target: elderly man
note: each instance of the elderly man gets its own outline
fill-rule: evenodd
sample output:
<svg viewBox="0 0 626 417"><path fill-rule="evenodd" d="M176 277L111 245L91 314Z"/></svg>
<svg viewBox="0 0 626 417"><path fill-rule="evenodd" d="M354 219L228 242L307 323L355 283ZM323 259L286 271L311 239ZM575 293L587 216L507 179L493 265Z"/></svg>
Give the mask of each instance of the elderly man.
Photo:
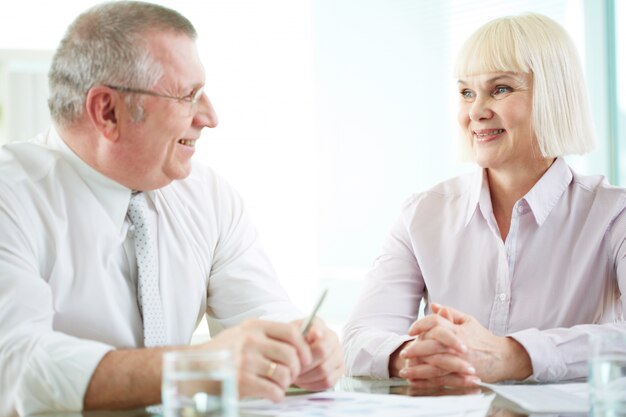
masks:
<svg viewBox="0 0 626 417"><path fill-rule="evenodd" d="M117 2L97 6L80 15L69 28L54 57L50 73L50 107L54 128L31 141L6 145L0 153L0 402L6 409L26 413L56 409L132 408L160 402L161 354L170 349L224 348L234 350L239 363L238 385L241 396L259 396L279 401L290 383L312 390L329 388L343 372L342 353L336 335L318 320L305 338L298 330L301 313L291 304L261 248L238 195L209 168L191 161L202 128L217 126L217 116L204 90L205 74L195 46L196 30L185 17L164 7L140 2ZM207 313L228 328L203 346L187 346L198 321Z"/></svg>

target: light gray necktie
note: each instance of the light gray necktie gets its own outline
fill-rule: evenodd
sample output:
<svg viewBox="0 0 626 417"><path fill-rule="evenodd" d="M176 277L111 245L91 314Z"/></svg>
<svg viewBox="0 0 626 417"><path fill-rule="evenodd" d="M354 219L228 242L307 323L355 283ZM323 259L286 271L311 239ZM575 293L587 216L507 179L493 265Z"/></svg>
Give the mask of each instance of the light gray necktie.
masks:
<svg viewBox="0 0 626 417"><path fill-rule="evenodd" d="M157 249L154 231L150 229L150 224L148 220L148 207L145 193L138 192L132 196L129 204L128 215L134 227L134 238L138 275L138 282L137 289L139 309L143 319L144 335L144 345L148 347L165 345L167 341L165 329L165 322L159 287Z"/></svg>

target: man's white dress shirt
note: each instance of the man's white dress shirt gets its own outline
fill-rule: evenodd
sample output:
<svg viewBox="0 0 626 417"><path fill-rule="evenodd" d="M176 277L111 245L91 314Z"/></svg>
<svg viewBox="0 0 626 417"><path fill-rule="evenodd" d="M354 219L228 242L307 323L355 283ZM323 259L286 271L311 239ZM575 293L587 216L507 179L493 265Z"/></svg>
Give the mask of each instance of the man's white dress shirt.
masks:
<svg viewBox="0 0 626 417"><path fill-rule="evenodd" d="M98 173L75 155L53 129L31 141L5 145L0 152L0 417L13 407L23 414L52 409L80 410L90 377L104 354L115 348L143 347L143 328L136 297L137 279L134 249L127 212L131 190ZM301 317L280 285L249 221L240 198L231 187L207 167L194 163L191 176L146 194L157 236L159 281L166 322L166 335L169 345L188 344L199 320L207 313L224 326L232 326L251 316L284 321Z"/></svg>
<svg viewBox="0 0 626 417"><path fill-rule="evenodd" d="M428 304L434 302L449 306L471 315L496 335L508 335L522 344L530 355L534 372L531 378L538 381L553 381L587 376L588 335L615 332L626 333L622 310L626 285L626 190L610 186L599 176L581 176L572 171L562 158L558 158L527 195L515 204L508 236L502 240L492 209L488 182L483 170L447 181L409 199L383 245L382 252L367 277L356 308L344 330L347 369L350 374L387 377L389 356L404 342L412 338L405 334L415 319L422 299Z"/></svg>

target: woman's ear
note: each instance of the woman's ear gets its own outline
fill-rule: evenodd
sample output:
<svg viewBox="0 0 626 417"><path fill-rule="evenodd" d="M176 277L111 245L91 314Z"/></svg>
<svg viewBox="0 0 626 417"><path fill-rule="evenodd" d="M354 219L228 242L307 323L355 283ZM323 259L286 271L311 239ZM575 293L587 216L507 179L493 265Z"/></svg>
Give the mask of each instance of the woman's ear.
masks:
<svg viewBox="0 0 626 417"><path fill-rule="evenodd" d="M111 141L116 141L119 136L119 130L118 117L120 110L121 99L119 94L114 90L105 86L92 87L87 93L86 102L86 112L93 126L107 139Z"/></svg>

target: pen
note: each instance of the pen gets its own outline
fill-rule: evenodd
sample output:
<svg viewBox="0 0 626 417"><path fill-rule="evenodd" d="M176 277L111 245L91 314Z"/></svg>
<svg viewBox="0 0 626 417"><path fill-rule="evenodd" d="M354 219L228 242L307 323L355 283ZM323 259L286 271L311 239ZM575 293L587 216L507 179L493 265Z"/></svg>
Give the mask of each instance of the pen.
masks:
<svg viewBox="0 0 626 417"><path fill-rule="evenodd" d="M322 303L323 302L328 291L327 287L322 293L319 298L312 311L305 321L302 324L300 329L303 336L306 336L308 333L315 317Z"/></svg>

